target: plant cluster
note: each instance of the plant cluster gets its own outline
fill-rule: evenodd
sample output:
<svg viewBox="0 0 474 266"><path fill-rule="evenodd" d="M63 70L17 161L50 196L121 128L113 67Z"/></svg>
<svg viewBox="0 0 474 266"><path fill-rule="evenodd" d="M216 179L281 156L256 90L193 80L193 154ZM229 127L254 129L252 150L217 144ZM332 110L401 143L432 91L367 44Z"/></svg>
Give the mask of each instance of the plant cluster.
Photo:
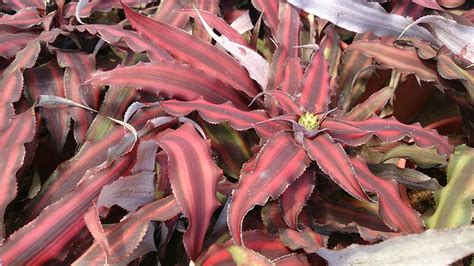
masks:
<svg viewBox="0 0 474 266"><path fill-rule="evenodd" d="M6 0L0 1L0 263L5 265L38 264L97 265L101 264L296 265L408 263L447 264L466 259L474 252L474 228L471 224L474 189L474 120L474 8L469 1L394 0L390 1L340 0L176 0L68 1ZM459 126L448 132L439 132L426 124L454 114ZM432 93L428 101L418 101L422 91ZM409 103L421 107L416 110L409 109Z"/></svg>

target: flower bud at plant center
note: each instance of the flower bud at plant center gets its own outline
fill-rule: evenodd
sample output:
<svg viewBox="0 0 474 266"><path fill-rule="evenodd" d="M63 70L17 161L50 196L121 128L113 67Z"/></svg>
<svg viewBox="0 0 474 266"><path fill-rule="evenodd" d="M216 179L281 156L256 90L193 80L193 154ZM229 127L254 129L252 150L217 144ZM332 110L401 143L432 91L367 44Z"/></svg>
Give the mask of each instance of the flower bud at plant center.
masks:
<svg viewBox="0 0 474 266"><path fill-rule="evenodd" d="M320 122L320 116L316 114L308 113L303 113L305 114L301 115L297 123L303 126L308 130L313 130L319 128Z"/></svg>

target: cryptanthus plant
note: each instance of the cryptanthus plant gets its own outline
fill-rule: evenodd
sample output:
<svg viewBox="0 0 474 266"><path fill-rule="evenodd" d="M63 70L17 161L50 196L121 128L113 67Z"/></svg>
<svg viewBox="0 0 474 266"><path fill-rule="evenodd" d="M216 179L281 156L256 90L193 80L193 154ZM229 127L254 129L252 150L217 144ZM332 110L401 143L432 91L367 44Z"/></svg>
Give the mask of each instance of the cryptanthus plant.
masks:
<svg viewBox="0 0 474 266"><path fill-rule="evenodd" d="M458 3L454 13L443 2L398 0L382 4L372 1L305 1L167 0L158 2L143 0L111 1L46 1L14 0L0 3L0 133L0 262L5 265L30 264L181 264L218 265L222 264L305 265L325 263L391 262L396 263L452 263L473 253L474 241L470 222L472 151L466 144L455 149L448 138L418 124L397 121L397 92L411 80L440 89L462 112L467 143L470 137L473 88L474 30L471 3ZM437 201L421 209L413 199L414 192L434 194ZM389 250L400 251L396 262ZM405 169L398 167L408 159ZM369 259L365 253L376 254Z"/></svg>

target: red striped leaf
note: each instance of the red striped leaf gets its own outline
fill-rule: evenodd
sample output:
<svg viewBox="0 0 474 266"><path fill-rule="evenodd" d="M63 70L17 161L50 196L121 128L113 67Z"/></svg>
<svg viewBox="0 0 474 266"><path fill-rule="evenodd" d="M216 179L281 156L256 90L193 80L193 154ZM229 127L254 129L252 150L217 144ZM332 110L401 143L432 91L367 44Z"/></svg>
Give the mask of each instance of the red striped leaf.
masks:
<svg viewBox="0 0 474 266"><path fill-rule="evenodd" d="M446 18L439 15L427 15L416 20L413 25L421 23L429 24L430 31L436 39L444 45L455 54L461 58L474 63L474 27L471 25L467 25L461 24L452 19Z"/></svg>
<svg viewBox="0 0 474 266"><path fill-rule="evenodd" d="M237 60L248 72L250 77L254 80L259 84L262 89L266 88L268 81L269 63L257 52L252 49L235 42L231 41L224 35L220 36L213 32L213 30L207 23L202 16L198 13L200 21L203 25L208 34L221 46Z"/></svg>
<svg viewBox="0 0 474 266"><path fill-rule="evenodd" d="M382 110L382 109L394 96L395 88L388 86L376 92L371 95L368 99L352 108L348 115L345 117L349 120L358 121L370 118L372 116Z"/></svg>
<svg viewBox="0 0 474 266"><path fill-rule="evenodd" d="M359 41L350 45L348 49L356 49L362 51L366 55L373 58L383 65L400 71L407 74L414 74L421 79L425 81L439 81L439 77L435 69L430 67L420 59L416 50L411 47L397 47L391 44L378 41Z"/></svg>
<svg viewBox="0 0 474 266"><path fill-rule="evenodd" d="M125 87L129 86L157 94L160 93L167 97L185 100L195 100L201 97L208 101L215 103L223 103L229 101L243 108L247 105L242 96L230 87L215 78L193 68L179 63L160 62L155 64L140 64L129 67L118 67L110 71L95 74L88 82L98 86L109 85L116 87Z"/></svg>
<svg viewBox="0 0 474 266"><path fill-rule="evenodd" d="M462 67L454 61L454 59L451 55L440 50L440 52L436 58L438 62L437 67L438 72L443 78L448 79L460 79L460 80L466 88L467 92L469 96L469 101L474 104L474 70L469 69L469 67Z"/></svg>
<svg viewBox="0 0 474 266"><path fill-rule="evenodd" d="M36 34L26 33L2 33L0 36L0 56L8 59L13 57L16 53L18 51L25 47L29 43L38 37Z"/></svg>
<svg viewBox="0 0 474 266"><path fill-rule="evenodd" d="M119 117L124 113L129 102L133 99L134 95L130 90L123 89L109 91L106 95L100 111L98 115L89 129L87 141L82 145L74 157L60 165L53 173L44 185L41 195L30 206L34 209L29 212L30 217L34 217L40 213L44 208L63 197L77 185L87 170L95 167L101 164L107 160L108 150L116 145L118 145L126 132L118 126L113 124L106 116ZM122 104L116 105L117 98L122 100ZM135 126L132 122L130 123Z"/></svg>
<svg viewBox="0 0 474 266"><path fill-rule="evenodd" d="M298 216L302 209L306 204L306 202L312 193L315 186L314 182L315 174L313 170L309 169L285 190L280 199L280 203L282 210L284 219L288 226L292 229L296 230L298 226Z"/></svg>
<svg viewBox="0 0 474 266"><path fill-rule="evenodd" d="M269 139L257 156L255 167L251 172L245 173L241 176L240 181L239 188L233 191L232 200L229 211L228 224L231 235L237 244L242 244L241 228L244 217L255 205L263 205L271 197L275 199L284 192L288 185L301 176L310 162L303 148L294 142L292 136L285 132L281 132ZM273 163L275 162L284 162L282 163Z"/></svg>
<svg viewBox="0 0 474 266"><path fill-rule="evenodd" d="M324 172L336 183L353 196L362 200L368 200L367 196L362 189L355 176L354 171L348 157L340 144L334 142L332 138L324 133L317 136L312 141L304 137L303 145L309 156L316 162L320 169Z"/></svg>
<svg viewBox="0 0 474 266"><path fill-rule="evenodd" d="M12 103L16 102L20 99L23 88L23 78L22 69L33 67L40 51L40 43L36 42L30 42L27 46L17 53L16 57L13 61L3 72L0 81L0 86L2 89L2 97L0 97L0 132L8 127L10 123L10 119L12 119L15 113Z"/></svg>
<svg viewBox="0 0 474 266"><path fill-rule="evenodd" d="M45 2L44 2L40 0L3 0L5 1L1 1L7 5L7 6L16 11L20 11L23 9L31 7L33 8L42 9L44 10L46 6L45 7Z"/></svg>
<svg viewBox="0 0 474 266"><path fill-rule="evenodd" d="M439 5L437 5L436 0L394 0L396 1L392 1L392 8L391 13L394 14L411 17L411 18L416 19L422 15L423 15L424 7L425 7L434 8L423 4L427 2L431 2L435 5L439 7Z"/></svg>
<svg viewBox="0 0 474 266"><path fill-rule="evenodd" d="M13 15L5 15L1 17L0 18L0 25L8 25L16 27L16 28L25 29L29 28L36 25L40 24L43 20L39 15L37 10L32 8L25 8Z"/></svg>
<svg viewBox="0 0 474 266"><path fill-rule="evenodd" d="M189 221L189 226L184 235L184 244L188 254L191 259L196 259L202 249L204 238L212 216L219 204L216 195L216 187L218 179L223 173L214 163L211 156L210 143L203 140L190 124L185 124L178 129L164 134L159 140L159 144L167 153L169 162L168 169L169 178L173 192L180 207ZM196 204L200 204L198 208Z"/></svg>
<svg viewBox="0 0 474 266"><path fill-rule="evenodd" d="M271 236L259 231L245 231L243 234L243 238L244 246L261 254L268 258L273 260L289 254L289 251L277 236ZM210 247L197 262L204 266L211 265L226 265L226 263L233 263L230 254L227 250L234 242L230 240L221 245L215 244Z"/></svg>
<svg viewBox="0 0 474 266"><path fill-rule="evenodd" d="M180 12L182 9L191 8L194 1L188 0L184 1L178 0L169 0L167 1L161 1L156 12L152 17L152 18L156 20L178 28L183 28L189 19L189 15Z"/></svg>
<svg viewBox="0 0 474 266"><path fill-rule="evenodd" d="M266 91L265 94L267 94L273 97L282 108L285 114L296 114L301 115L303 111L296 98L283 91L275 90L269 90L271 91Z"/></svg>
<svg viewBox="0 0 474 266"><path fill-rule="evenodd" d="M228 38L229 40L248 47L248 43L237 30L231 27L227 22L213 14L203 10L199 9L199 13L210 26L214 28L220 33ZM199 22L199 17L196 10L190 9L183 9L178 13L188 16L192 17ZM207 31L206 34L207 37Z"/></svg>
<svg viewBox="0 0 474 266"><path fill-rule="evenodd" d="M267 90L277 89L284 78L285 70L285 64L289 58L297 59L299 54L299 48L294 47L299 45L299 30L301 26L298 9L290 5L285 1L281 1L279 8L279 20L278 29L276 37L276 40L278 44L277 49L274 54L270 68L270 75ZM288 89L288 93L293 93L291 87L284 87L284 89ZM272 2L278 2L277 0Z"/></svg>
<svg viewBox="0 0 474 266"><path fill-rule="evenodd" d="M96 168L88 171L83 179L84 181L71 191L64 197L47 208L34 220L11 235L6 243L0 246L1 259L4 264L24 264L28 262L35 264L41 264L58 256L57 252L61 251L60 246L53 249L49 249L49 245L55 245L56 241L64 245L73 238L84 228L83 215L86 210L90 207L93 199L97 197L102 187L117 178L129 168L133 161L133 156L127 155L119 159L109 166L101 171ZM77 221L82 221L78 225Z"/></svg>
<svg viewBox="0 0 474 266"><path fill-rule="evenodd" d="M57 59L59 66L65 68L64 77L65 96L69 99L75 102L85 104L93 108L97 108L99 103L100 90L89 85L83 84L94 71L95 73L95 60L93 57L83 53L69 53L58 51L56 51ZM74 121L74 136L77 143L82 143L86 136L90 124L92 123L93 117L91 113L85 110L78 108L70 108L69 111L71 117Z"/></svg>
<svg viewBox="0 0 474 266"><path fill-rule="evenodd" d="M212 15L216 15L218 13L219 9L219 4L220 0L197 0L197 9L200 10L207 12ZM200 21L196 20L197 27L194 35L201 39L209 42L211 40L210 38Z"/></svg>
<svg viewBox="0 0 474 266"><path fill-rule="evenodd" d="M279 87L280 91L286 92L291 95L295 95L297 91L303 76L303 69L300 58L296 57L297 58L288 58L284 66L284 73L283 78Z"/></svg>
<svg viewBox="0 0 474 266"><path fill-rule="evenodd" d="M124 10L133 27L139 32L150 39L156 44L165 49L178 59L183 61L227 83L236 89L244 92L250 96L254 96L258 93L258 89L250 78L246 70L236 61L226 53L199 39L180 30L138 14L128 7L124 6ZM161 38L164 34L168 38Z"/></svg>
<svg viewBox="0 0 474 266"><path fill-rule="evenodd" d="M17 188L16 173L23 164L23 162L25 155L25 149L24 144L31 141L33 137L35 129L35 118L33 109L29 109L23 113L16 116L11 120L6 129L0 131L0 147L2 147L0 154L1 159L0 164L0 241L2 241L4 237L4 226L3 219L6 207L16 196Z"/></svg>
<svg viewBox="0 0 474 266"><path fill-rule="evenodd" d="M269 235L259 231L247 231L243 233L243 241L244 245L248 248L256 251L262 254L266 257L272 260L282 256L287 255L289 251L277 236ZM231 239L226 243L233 243Z"/></svg>
<svg viewBox="0 0 474 266"><path fill-rule="evenodd" d="M84 221L88 229L91 233L97 244L105 253L107 257L110 257L110 245L106 236L100 220L100 214L94 202L91 207L85 212L84 217Z"/></svg>
<svg viewBox="0 0 474 266"><path fill-rule="evenodd" d="M328 106L330 102L331 88L329 81L330 80L329 65L325 59L322 51L318 50L313 56L309 65L306 70L301 82L299 90L299 101L302 107L305 108L306 112L315 113L324 112L328 110Z"/></svg>
<svg viewBox="0 0 474 266"><path fill-rule="evenodd" d="M123 29L119 26L115 25L91 24L86 25L68 26L65 28L70 31L77 30L81 32L87 31L93 35L100 35L101 38L107 42L115 45L119 45L123 42L133 51L137 53L146 52L151 62L168 61L172 61L172 58L167 52L153 44L145 38L133 31Z"/></svg>
<svg viewBox="0 0 474 266"><path fill-rule="evenodd" d="M472 23L474 23L474 9L471 9L467 11L462 14L462 17L466 18L466 19Z"/></svg>
<svg viewBox="0 0 474 266"><path fill-rule="evenodd" d="M361 121L350 121L349 123L363 130L370 131L384 142L394 142L402 139L403 137L408 136L412 138L418 146L425 148L428 147L436 147L439 154L450 154L454 148L449 143L446 137L440 135L434 130L423 129L418 123L410 125L406 125L397 121L395 118L383 119L375 117Z"/></svg>
<svg viewBox="0 0 474 266"><path fill-rule="evenodd" d="M93 0L85 2L85 6L79 8L80 10L78 15L82 18L88 17L94 12L106 12L110 11L114 8L120 8L122 2L127 5L134 6L145 4L152 2L151 0L109 0L105 1L101 0ZM76 15L76 10L79 5L79 1L77 2L71 2L65 5L65 17L68 18Z"/></svg>
<svg viewBox="0 0 474 266"><path fill-rule="evenodd" d="M342 143L352 146L358 146L367 143L372 137L371 131L361 129L353 125L352 125L350 121L339 120L337 119L327 118L321 122L321 126L325 131L328 134L334 139Z"/></svg>
<svg viewBox="0 0 474 266"><path fill-rule="evenodd" d="M372 174L363 160L358 157L351 158L351 162L354 167L358 181L365 190L377 193L378 195L379 213L384 222L391 228L396 231L406 234L417 233L424 231L423 221L418 213L410 206L408 202L402 199L397 182L390 180L383 179Z"/></svg>
<svg viewBox="0 0 474 266"><path fill-rule="evenodd" d="M341 40L333 25L329 24L324 30L325 34L326 34L321 42L319 50L322 52L329 65L329 74L331 78L331 89L335 88L337 73L338 69L342 52L341 49Z"/></svg>
<svg viewBox="0 0 474 266"><path fill-rule="evenodd" d="M279 22L279 1L273 0L275 1L261 0L252 0L252 2L256 9L257 9L264 14L263 18L266 25L270 28L274 35L275 34L276 34Z"/></svg>
<svg viewBox="0 0 474 266"><path fill-rule="evenodd" d="M145 241L144 237L145 233L150 226L149 221L165 221L177 215L180 211L179 206L176 200L172 195L167 197L147 204L120 222L105 229L105 236L109 245L107 260L103 251L96 241L79 259L74 262L76 265L112 263L122 263L128 258L141 242ZM139 256L145 254L137 254Z"/></svg>
<svg viewBox="0 0 474 266"><path fill-rule="evenodd" d="M63 78L63 72L54 61L40 66L25 70L24 72L25 80L25 93L27 93L34 102L41 95L52 95L61 97L65 97L65 92ZM67 135L69 131L69 126L70 120L67 108L63 107L57 108L41 108L40 113L46 121L46 126L51 135L50 134L57 153L61 152L66 140Z"/></svg>
<svg viewBox="0 0 474 266"><path fill-rule="evenodd" d="M340 97L341 98L340 103L343 107L344 110L352 106L353 102L361 96L365 89L366 84L373 71L367 68L372 64L372 58L365 56L362 51L357 50L345 49L341 59L341 68L339 71L337 79ZM354 38L354 42L363 40L376 38L371 32L363 34L357 34ZM365 69L368 69L362 72L360 72Z"/></svg>
<svg viewBox="0 0 474 266"><path fill-rule="evenodd" d="M202 99L200 99L193 101L184 102L173 100L165 101L161 102L161 105L164 110L169 113L176 116L184 116L194 111L198 111L203 119L210 123L219 123L228 122L232 128L240 131L254 128L259 135L264 138L268 138L278 132L288 128L281 123L274 121L272 121L257 125L256 123L262 122L268 120L269 118L263 110L245 111L238 110L231 102L219 105L210 103Z"/></svg>
<svg viewBox="0 0 474 266"><path fill-rule="evenodd" d="M302 249L308 253L315 253L318 249L326 246L325 244L326 240L323 236L306 227L302 230L298 231L290 229L280 229L279 232L280 238L284 244L293 250Z"/></svg>

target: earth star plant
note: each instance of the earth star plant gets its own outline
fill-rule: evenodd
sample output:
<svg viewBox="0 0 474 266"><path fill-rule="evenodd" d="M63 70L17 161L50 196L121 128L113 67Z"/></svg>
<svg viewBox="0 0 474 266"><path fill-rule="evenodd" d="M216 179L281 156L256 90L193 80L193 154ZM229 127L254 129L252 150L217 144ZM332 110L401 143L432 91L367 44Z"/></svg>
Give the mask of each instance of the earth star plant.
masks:
<svg viewBox="0 0 474 266"><path fill-rule="evenodd" d="M401 157L409 158L409 164L444 175L444 167L448 165L449 185L441 191L435 217L428 220L431 227L441 227L439 216L447 212L446 203L457 199L449 196L459 190L456 181L469 184L469 175L455 175L455 163L471 161L472 150L467 147L458 148L448 164L447 158L454 150L447 138L416 123L409 125L397 121L390 112L394 93L411 74L444 90L471 95L472 72L458 61L472 59L472 47L460 28L470 33L473 27L452 22L449 12L426 1L400 0L382 4L368 1L274 1L254 0L246 4L231 0L154 1L142 0L72 2L16 0L0 2L0 159L0 261L4 264L174 264L218 265L222 264L309 265L323 261L316 252L332 263L341 258L350 261L362 258L364 251L386 246L398 249L406 241L415 246L417 242L434 254L431 259L451 263L473 252L472 237L461 238L466 248L443 252L442 245L429 245L437 235L450 240L457 232L472 232L472 226L448 231L425 231L424 222L407 197L407 190L427 188L402 174L407 173L438 185L429 187L428 194L439 187L436 180L414 169L402 171L390 162ZM455 225L460 226L470 222L470 197L462 197L462 219L457 219ZM392 68L390 82L382 76L380 85L371 79L372 69ZM409 264L427 256L412 249L402 257ZM364 244L339 251L327 250L333 242L341 247L350 243ZM364 101L359 99L361 89L380 88ZM242 8L261 11L262 17L253 26L253 13L243 12ZM447 18L436 15L420 17L433 8ZM473 172L472 165L462 163L462 173ZM471 12L458 10L465 20L472 20ZM409 41L395 40L402 31ZM456 39L443 31L448 25ZM458 51L462 45L466 47L464 55ZM386 253L377 253L383 262ZM370 245L391 238L381 245Z"/></svg>

